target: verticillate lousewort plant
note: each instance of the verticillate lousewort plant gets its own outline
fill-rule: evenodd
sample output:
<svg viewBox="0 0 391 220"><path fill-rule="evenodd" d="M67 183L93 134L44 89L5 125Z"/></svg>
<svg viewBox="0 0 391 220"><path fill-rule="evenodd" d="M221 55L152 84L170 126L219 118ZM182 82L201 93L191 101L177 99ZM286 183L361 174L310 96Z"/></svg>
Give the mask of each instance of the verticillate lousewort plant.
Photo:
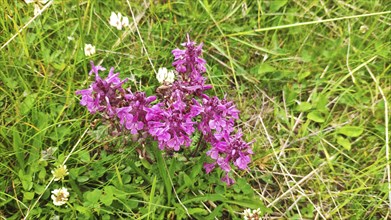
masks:
<svg viewBox="0 0 391 220"><path fill-rule="evenodd" d="M164 82L164 88L159 88L157 96L147 97L145 93L139 91L133 92L128 88L123 88L124 83L129 79L120 80L119 73L114 73L114 68L111 68L107 78L103 79L99 76L99 71L104 71L105 67L97 66L91 61L92 68L89 74L95 74L95 80L88 89L76 91L76 94L82 96L80 104L87 107L88 111L92 114L98 113L117 128L117 134L122 134L126 131L144 142L149 137L158 142L159 150L178 151L184 147L189 147L196 128L200 131L203 137L198 140L209 143L210 148L206 153L210 158L211 163L204 163L205 173L210 173L218 165L225 173L221 180L230 185L235 182L229 175L233 165L242 170L246 170L251 160L250 156L253 152L250 143L245 142L242 138L243 134L240 130L235 131L234 126L236 121L239 117L239 111L231 101L227 101L226 97L220 100L217 96L210 97L204 93L213 87L206 84L206 79L203 75L206 71L206 61L201 57L203 44L196 45L187 35L187 42L180 44L186 48L173 50L174 60L172 64L176 70L175 82Z"/></svg>

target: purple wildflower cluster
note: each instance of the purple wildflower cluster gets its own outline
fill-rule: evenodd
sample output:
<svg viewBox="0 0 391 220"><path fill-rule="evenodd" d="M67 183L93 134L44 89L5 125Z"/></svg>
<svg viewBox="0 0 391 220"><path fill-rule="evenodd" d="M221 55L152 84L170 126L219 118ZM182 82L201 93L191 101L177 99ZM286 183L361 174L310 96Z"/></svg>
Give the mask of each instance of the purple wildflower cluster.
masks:
<svg viewBox="0 0 391 220"><path fill-rule="evenodd" d="M176 81L170 84L166 83L157 89L158 102L155 95L147 97L143 92L133 92L129 89L124 89L123 86L127 79L123 80L119 79L118 74L111 68L108 77L102 80L98 73L106 69L100 66L96 66L91 62L92 68L90 75L95 72L95 82L87 89L75 92L82 97L80 104L87 107L91 114L100 113L107 119L117 122L121 129L144 138L149 135L158 142L160 150L178 151L183 147L191 146L191 138L197 128L203 135L203 140L210 144L211 148L207 153L213 162L204 164L205 171L209 174L217 165L226 173L221 180L230 185L235 181L228 175L233 165L240 169L245 170L251 161L250 155L253 154L250 144L242 140L242 131L235 132L235 122L239 117L239 112L233 102L227 101L225 97L221 99L215 96L211 98L203 92L213 87L206 84L206 78L202 76L206 70L206 62L202 57L202 44L197 45L188 38L186 42L181 45L186 49L173 49L174 60L173 65L177 72Z"/></svg>
<svg viewBox="0 0 391 220"><path fill-rule="evenodd" d="M114 68L110 69L108 77L106 79L102 79L99 75L99 71L103 71L106 69L101 66L95 66L93 62L91 62L92 69L89 74L95 73L95 82L91 84L89 88L87 89L76 91L76 94L82 96L80 103L82 106L86 106L90 113L94 114L98 112L102 114L104 118L109 120L112 122L118 122L122 127L118 128L120 131L124 128L130 131L131 134L136 134L146 127L147 123L145 119L147 113L146 109L150 108L150 103L156 100L155 96L146 97L144 92L138 92L132 93L131 89L124 89L123 84L129 79L122 80L118 77L119 73L114 73Z"/></svg>

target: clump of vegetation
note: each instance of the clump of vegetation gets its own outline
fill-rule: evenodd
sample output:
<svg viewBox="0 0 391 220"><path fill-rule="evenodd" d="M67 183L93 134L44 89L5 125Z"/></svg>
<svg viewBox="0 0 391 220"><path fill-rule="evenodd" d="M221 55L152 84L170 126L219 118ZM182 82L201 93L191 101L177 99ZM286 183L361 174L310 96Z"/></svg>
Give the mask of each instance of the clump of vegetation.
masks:
<svg viewBox="0 0 391 220"><path fill-rule="evenodd" d="M318 1L309 3L305 1L167 1L134 3L130 1L75 1L28 0L24 1L5 1L1 3L0 73L0 137L0 218L15 219L119 219L267 219L271 218L304 219L384 219L390 216L390 198L391 184L389 145L390 56L391 6L385 1ZM101 105L89 104L89 97L96 98L95 93L88 93L90 65L93 59L95 78L100 66L113 66L125 81L112 71L108 80L99 72L102 82L118 86L108 101L102 98L105 113L91 114L88 110L101 111ZM229 158L223 140L236 138L244 148ZM187 32L192 38L182 48L173 51L186 37ZM189 60L183 59L191 46L196 54ZM192 42L203 42L201 55L200 45ZM165 130L167 123L174 130Z"/></svg>

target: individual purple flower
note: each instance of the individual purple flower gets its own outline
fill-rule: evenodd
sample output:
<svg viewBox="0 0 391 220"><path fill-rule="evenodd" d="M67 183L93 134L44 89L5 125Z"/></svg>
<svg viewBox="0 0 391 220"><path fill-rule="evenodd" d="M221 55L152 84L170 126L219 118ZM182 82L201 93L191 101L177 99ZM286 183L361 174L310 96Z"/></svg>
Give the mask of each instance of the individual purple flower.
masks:
<svg viewBox="0 0 391 220"><path fill-rule="evenodd" d="M212 162L214 163L204 163L204 165L203 166L207 174L209 173L215 168L216 162Z"/></svg>
<svg viewBox="0 0 391 220"><path fill-rule="evenodd" d="M251 162L251 159L249 155L245 155L244 153L240 152L239 153L239 157L234 161L234 165L239 168L243 170L245 170L250 162Z"/></svg>
<svg viewBox="0 0 391 220"><path fill-rule="evenodd" d="M227 183L228 187L229 186L235 183L234 179L230 178L227 172L224 177L221 178L222 181Z"/></svg>
<svg viewBox="0 0 391 220"><path fill-rule="evenodd" d="M95 73L95 75L98 75L100 70L101 71L107 70L105 68L99 65L97 66L94 65L93 61L90 61L91 67L91 71L89 73L90 76L92 73Z"/></svg>

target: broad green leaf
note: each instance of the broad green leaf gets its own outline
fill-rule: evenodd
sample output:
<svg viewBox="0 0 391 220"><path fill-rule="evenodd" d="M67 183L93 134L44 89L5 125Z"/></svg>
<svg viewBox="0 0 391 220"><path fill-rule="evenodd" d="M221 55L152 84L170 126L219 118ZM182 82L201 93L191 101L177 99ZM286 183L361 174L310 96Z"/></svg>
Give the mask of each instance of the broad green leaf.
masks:
<svg viewBox="0 0 391 220"><path fill-rule="evenodd" d="M276 71L276 68L272 66L271 65L266 63L263 63L259 65L258 70L258 74L262 76L265 73L272 72Z"/></svg>
<svg viewBox="0 0 391 220"><path fill-rule="evenodd" d="M195 179L190 178L187 174L183 173L184 180L185 184L187 187L191 187L193 186L194 182Z"/></svg>
<svg viewBox="0 0 391 220"><path fill-rule="evenodd" d="M89 202L93 204L97 203L102 195L102 194L101 190L97 189L92 190L94 191L89 191L85 193L84 194L85 199Z"/></svg>
<svg viewBox="0 0 391 220"><path fill-rule="evenodd" d="M78 155L80 159L82 162L86 162L86 163L90 162L90 155L88 151L83 150L79 152Z"/></svg>
<svg viewBox="0 0 391 220"><path fill-rule="evenodd" d="M190 215L197 214L206 215L208 214L207 210L206 210L202 208L192 208L188 209L188 211Z"/></svg>
<svg viewBox="0 0 391 220"><path fill-rule="evenodd" d="M297 107L296 110L300 112L305 112L311 109L312 107L312 105L310 103L306 102L300 102Z"/></svg>
<svg viewBox="0 0 391 220"><path fill-rule="evenodd" d="M125 203L128 208L133 209L138 207L139 203L137 200L131 199L122 199L124 200L120 200L124 203Z"/></svg>
<svg viewBox="0 0 391 220"><path fill-rule="evenodd" d="M166 190L167 200L168 201L167 205L170 205L171 203L172 191L172 186L169 179L166 166L160 149L155 145L154 145L152 149L153 149L153 152L157 161L157 164L160 176L162 180Z"/></svg>
<svg viewBox="0 0 391 220"><path fill-rule="evenodd" d="M150 170L152 167L152 166L147 159L143 158L139 161L141 161L142 165L146 168Z"/></svg>
<svg viewBox="0 0 391 220"><path fill-rule="evenodd" d="M152 185L149 199L148 210L149 213L152 213L152 209L154 208L152 205L152 203L156 203L155 199L154 198L155 194L156 186L157 179L155 175L154 178ZM148 216L148 220L150 218L149 214Z"/></svg>
<svg viewBox="0 0 391 220"><path fill-rule="evenodd" d="M212 201L226 201L226 199L223 195L217 194L208 194L206 195L200 195L196 197L194 197L184 201L182 201L184 205L185 204L195 202L211 200Z"/></svg>
<svg viewBox="0 0 391 220"><path fill-rule="evenodd" d="M37 93L32 93L34 94L27 95L20 105L20 111L22 115L26 115L31 109L34 105L35 101L37 97Z"/></svg>
<svg viewBox="0 0 391 220"><path fill-rule="evenodd" d="M321 112L317 111L314 111L310 112L307 116L307 118L313 121L320 123L325 122L325 119Z"/></svg>
<svg viewBox="0 0 391 220"><path fill-rule="evenodd" d="M77 179L77 181L82 183L83 182L87 182L89 179L89 177L87 176L78 176Z"/></svg>
<svg viewBox="0 0 391 220"><path fill-rule="evenodd" d="M43 185L38 184L34 184L34 192L37 194L41 194L45 192L45 186Z"/></svg>
<svg viewBox="0 0 391 220"><path fill-rule="evenodd" d="M19 132L15 127L13 130L13 149L15 153L15 156L20 168L23 169L24 169L24 163L25 165L23 149L23 145Z"/></svg>
<svg viewBox="0 0 391 220"><path fill-rule="evenodd" d="M91 215L91 211L93 211L89 208L84 206L81 206L77 204L75 204L74 207L80 214L85 215L82 217L85 217L85 219L89 219Z"/></svg>
<svg viewBox="0 0 391 220"><path fill-rule="evenodd" d="M46 174L46 170L45 169L41 169L38 175L38 178L41 180L45 180Z"/></svg>
<svg viewBox="0 0 391 220"><path fill-rule="evenodd" d="M318 110L324 113L329 111L327 106L329 103L329 95L324 93L320 93L316 95L315 95L313 100L312 103L314 103L314 107Z"/></svg>
<svg viewBox="0 0 391 220"><path fill-rule="evenodd" d="M11 89L16 89L18 86L18 81L13 77L6 77L2 78L2 79L5 84L6 85Z"/></svg>
<svg viewBox="0 0 391 220"><path fill-rule="evenodd" d="M264 206L262 202L259 198L254 199L250 199L240 198L238 195L238 198L234 198L237 200L228 200L226 201L227 203L234 204L245 207L252 209L256 209Z"/></svg>
<svg viewBox="0 0 391 220"><path fill-rule="evenodd" d="M104 214L100 217L102 217L102 220L110 220L111 218L112 217L108 214Z"/></svg>
<svg viewBox="0 0 391 220"><path fill-rule="evenodd" d="M131 180L131 176L128 174L123 174L122 177L122 182L125 183L125 184L130 182Z"/></svg>
<svg viewBox="0 0 391 220"><path fill-rule="evenodd" d="M350 150L351 148L351 144L349 140L341 136L337 136L337 143L346 149L346 150Z"/></svg>
<svg viewBox="0 0 391 220"><path fill-rule="evenodd" d="M24 192L23 194L23 198L26 200L32 200L34 197L35 193L33 192Z"/></svg>
<svg viewBox="0 0 391 220"><path fill-rule="evenodd" d="M31 190L33 186L32 177L29 175L27 175L25 179L24 177L22 180L22 185L24 190Z"/></svg>
<svg viewBox="0 0 391 220"><path fill-rule="evenodd" d="M361 135L363 133L364 129L362 127L354 126L345 126L337 129L337 133L342 134L349 137L357 137Z"/></svg>
<svg viewBox="0 0 391 220"><path fill-rule="evenodd" d="M114 197L112 193L109 193L105 191L105 193L101 195L100 200L104 205L109 206L111 205L114 199Z"/></svg>
<svg viewBox="0 0 391 220"><path fill-rule="evenodd" d="M311 75L311 72L309 71L303 71L305 72L300 72L298 75L298 81L300 82L306 78L307 76Z"/></svg>
<svg viewBox="0 0 391 220"><path fill-rule="evenodd" d="M191 172L189 176L194 179L196 179L200 172L202 171L203 167L203 162L205 161L205 157L204 155L200 157L200 158L193 167L192 166Z"/></svg>

